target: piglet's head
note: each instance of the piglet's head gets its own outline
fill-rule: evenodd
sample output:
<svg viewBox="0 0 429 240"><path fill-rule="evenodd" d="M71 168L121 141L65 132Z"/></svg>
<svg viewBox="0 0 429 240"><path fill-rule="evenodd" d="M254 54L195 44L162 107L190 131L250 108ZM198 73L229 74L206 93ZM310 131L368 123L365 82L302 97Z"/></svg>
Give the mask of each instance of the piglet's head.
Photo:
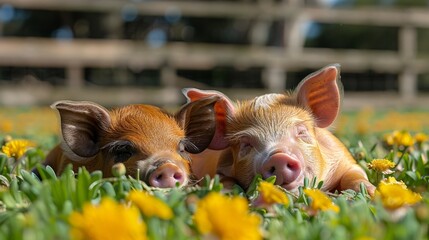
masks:
<svg viewBox="0 0 429 240"><path fill-rule="evenodd" d="M269 94L257 97L252 100L239 102L234 106L229 99L219 92L189 89L185 91L190 101L210 96L218 96L220 100L215 104L216 114L216 123L217 129L210 147L230 146L230 154L219 165L218 172L223 175L235 179L242 187L247 188L256 174L260 174L265 178L276 175L276 184L294 192L303 182L304 177L311 179L316 176L320 180L327 169L327 165L320 151L316 129L329 127L335 120L339 112L341 93L339 78L339 65L330 65L306 77L302 81L294 92L290 94Z"/></svg>
<svg viewBox="0 0 429 240"><path fill-rule="evenodd" d="M198 153L206 149L213 137L215 129L214 114L214 105L217 100L216 96L189 103L181 108L175 115L171 115L156 107L148 105L131 105L115 109L110 111L101 106L91 102L59 101L52 106L58 110L61 120L61 127L63 140L61 146L65 155L77 166L84 166L91 171L96 170L102 170L105 176L111 176L111 167L116 163L122 163L126 166L127 174L136 177L139 173L139 178L154 187L173 187L177 185L186 185L190 179L190 172L189 153Z"/></svg>

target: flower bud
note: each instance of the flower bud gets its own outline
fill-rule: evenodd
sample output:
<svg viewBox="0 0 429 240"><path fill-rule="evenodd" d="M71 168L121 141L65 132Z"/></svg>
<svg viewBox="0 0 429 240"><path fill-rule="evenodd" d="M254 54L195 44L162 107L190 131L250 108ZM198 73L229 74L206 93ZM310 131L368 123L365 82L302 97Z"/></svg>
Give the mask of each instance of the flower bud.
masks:
<svg viewBox="0 0 429 240"><path fill-rule="evenodd" d="M3 142L2 140L1 145L4 145L9 142L13 139L10 135L6 135L5 137L4 135Z"/></svg>
<svg viewBox="0 0 429 240"><path fill-rule="evenodd" d="M366 155L364 151L359 151L357 152L356 152L354 157L355 157L356 160L362 160L366 158Z"/></svg>
<svg viewBox="0 0 429 240"><path fill-rule="evenodd" d="M416 215L417 219L418 219L423 222L429 220L429 209L426 205L420 204L422 205L418 205L415 210L416 211Z"/></svg>
<svg viewBox="0 0 429 240"><path fill-rule="evenodd" d="M112 166L112 173L115 177L119 177L124 176L126 172L126 168L124 164L122 163L117 163Z"/></svg>

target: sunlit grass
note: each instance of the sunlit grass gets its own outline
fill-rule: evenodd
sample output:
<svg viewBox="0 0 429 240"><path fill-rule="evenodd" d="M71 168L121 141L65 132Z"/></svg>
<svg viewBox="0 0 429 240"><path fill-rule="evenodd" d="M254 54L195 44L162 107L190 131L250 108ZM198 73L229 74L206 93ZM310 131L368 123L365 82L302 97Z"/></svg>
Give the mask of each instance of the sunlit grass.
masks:
<svg viewBox="0 0 429 240"><path fill-rule="evenodd" d="M0 148L0 239L105 239L110 236L119 239L231 239L289 239L429 239L429 142L428 136L429 114L424 112L384 113L366 110L354 113L343 114L337 122L336 133L346 144L358 162L367 173L370 181L378 187L374 197L368 196L363 185L360 193L349 190L344 192L326 193L319 191L321 184L315 179L305 179L304 186L294 194L273 185L274 178L263 180L258 175L246 192L237 186L232 192L224 193L217 177L204 179L200 185L183 188L163 189L151 188L142 182L127 176L125 172L115 170L115 177L105 179L99 171L90 173L82 168L76 173L68 167L61 176L56 176L51 168L38 165L44 158L48 150L58 142L58 121L53 109L17 109L4 109L0 110L0 144L6 148ZM6 149L7 142L15 139L31 140L32 144L21 144ZM37 166L43 181L36 178L30 171ZM12 149L20 154L11 154Z"/></svg>
<svg viewBox="0 0 429 240"><path fill-rule="evenodd" d="M0 108L0 135L8 135L25 138L29 140L34 140L44 147L49 148L58 141L59 131L59 122L57 114L54 110L48 107L35 107L33 108Z"/></svg>

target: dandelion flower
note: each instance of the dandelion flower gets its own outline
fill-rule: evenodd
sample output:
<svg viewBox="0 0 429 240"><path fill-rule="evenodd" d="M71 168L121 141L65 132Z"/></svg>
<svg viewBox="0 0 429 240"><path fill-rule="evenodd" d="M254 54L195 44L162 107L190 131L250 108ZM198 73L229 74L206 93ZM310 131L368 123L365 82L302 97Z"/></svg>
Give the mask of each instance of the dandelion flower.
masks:
<svg viewBox="0 0 429 240"><path fill-rule="evenodd" d="M2 147L2 152L6 154L8 157L12 157L16 159L18 159L22 157L28 148L35 146L36 145L32 142L27 140L17 139L16 140L12 140L8 142L3 146Z"/></svg>
<svg viewBox="0 0 429 240"><path fill-rule="evenodd" d="M339 212L339 207L333 203L329 197L319 189L306 189L305 188L304 193L312 199L311 205L311 209L316 211L320 210L322 211L326 211L330 210L335 212Z"/></svg>
<svg viewBox="0 0 429 240"><path fill-rule="evenodd" d="M157 217L161 219L166 220L172 219L174 215L172 209L165 203L159 199L152 195L146 192L140 191L131 191L128 196L127 199L137 206L143 214L148 217Z"/></svg>
<svg viewBox="0 0 429 240"><path fill-rule="evenodd" d="M394 145L395 144L395 140L393 134L385 134L383 138L384 141L387 145L388 146L390 147Z"/></svg>
<svg viewBox="0 0 429 240"><path fill-rule="evenodd" d="M262 203L267 204L278 204L289 205L289 200L285 192L284 192L277 187L275 186L271 183L263 181L259 184L258 189L260 193Z"/></svg>
<svg viewBox="0 0 429 240"><path fill-rule="evenodd" d="M403 181L399 181L397 180L393 177L389 177L387 178L382 180L380 184L389 185L398 185L404 188L405 189L407 189L407 187Z"/></svg>
<svg viewBox="0 0 429 240"><path fill-rule="evenodd" d="M394 210L404 206L412 205L422 200L422 198L420 194L412 192L411 190L407 189L407 186L402 182L398 182L395 178L391 177L389 179L380 182L376 195L380 197L384 207L391 210Z"/></svg>
<svg viewBox="0 0 429 240"><path fill-rule="evenodd" d="M248 203L246 199L238 196L230 198L219 193L213 192L210 193L204 198L198 202L194 218L195 223L199 231L203 234L223 240L242 240L263 239L259 227L261 223L261 219L257 215L249 213Z"/></svg>
<svg viewBox="0 0 429 240"><path fill-rule="evenodd" d="M384 174L389 174L394 172L391 169L395 167L395 163L389 160L385 159L375 159L368 163L368 168Z"/></svg>
<svg viewBox="0 0 429 240"><path fill-rule="evenodd" d="M418 134L415 134L414 139L417 143L421 143L420 144L429 140L429 136L423 133L417 133Z"/></svg>
<svg viewBox="0 0 429 240"><path fill-rule="evenodd" d="M406 131L394 131L393 135L394 141L397 145L401 146L408 147L412 146L414 143L414 139L410 133Z"/></svg>
<svg viewBox="0 0 429 240"><path fill-rule="evenodd" d="M105 197L98 206L88 203L84 205L82 213L78 212L73 212L69 217L69 222L71 227L70 232L71 239L82 240L88 239L95 240L112 240L116 239L131 240L142 240L147 239L146 234L146 226L141 219L138 209L134 207L130 207L117 203L111 199Z"/></svg>

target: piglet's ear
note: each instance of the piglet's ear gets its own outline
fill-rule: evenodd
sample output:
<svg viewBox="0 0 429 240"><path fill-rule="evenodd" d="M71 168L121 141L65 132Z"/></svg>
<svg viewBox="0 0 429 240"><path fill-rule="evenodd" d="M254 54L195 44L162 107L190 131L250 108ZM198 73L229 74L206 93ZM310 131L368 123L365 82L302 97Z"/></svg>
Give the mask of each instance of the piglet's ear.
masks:
<svg viewBox="0 0 429 240"><path fill-rule="evenodd" d="M339 113L342 91L340 79L340 65L334 64L335 65L330 65L306 77L298 86L296 91L298 103L303 106L308 107L312 112L316 120L317 126L323 128L330 126L334 121Z"/></svg>
<svg viewBox="0 0 429 240"><path fill-rule="evenodd" d="M180 126L185 130L186 139L185 144L185 151L195 154L203 151L208 147L212 140L214 136L216 130L215 113L214 106L218 99L219 98L215 96L199 99L188 103L181 107L181 109L176 113L175 117Z"/></svg>
<svg viewBox="0 0 429 240"><path fill-rule="evenodd" d="M212 97L216 97L216 101L214 105L215 123L215 132L213 137L208 147L209 148L215 150L219 150L227 148L229 146L228 142L225 138L226 130L226 125L227 117L234 115L234 107L230 99L222 93L217 91L205 90L201 90L194 88L187 88L182 90L183 94L187 97L188 102L192 102L197 101L204 98Z"/></svg>
<svg viewBox="0 0 429 240"><path fill-rule="evenodd" d="M110 126L110 115L106 109L94 103L87 102L63 101L59 101L50 106L59 111L61 122L60 122L63 139L63 146L70 149L64 149L67 154L70 150L74 155L69 157L74 160L80 160L92 157L98 153L100 149L99 143L100 135Z"/></svg>

